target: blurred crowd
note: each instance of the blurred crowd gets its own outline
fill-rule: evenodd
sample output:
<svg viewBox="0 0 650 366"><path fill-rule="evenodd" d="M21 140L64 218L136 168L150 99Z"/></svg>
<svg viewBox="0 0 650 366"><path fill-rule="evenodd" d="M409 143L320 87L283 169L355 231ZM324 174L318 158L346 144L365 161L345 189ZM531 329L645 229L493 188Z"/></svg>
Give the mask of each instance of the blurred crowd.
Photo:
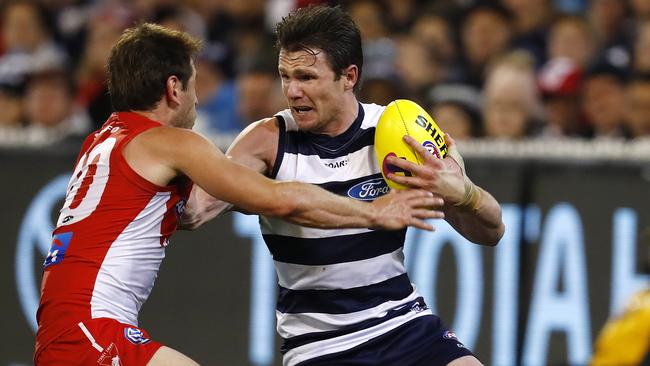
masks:
<svg viewBox="0 0 650 366"><path fill-rule="evenodd" d="M527 138L587 138L610 137L627 139L650 136L650 0L355 0L347 1L257 0L236 1L220 0L3 0L0 6L0 145L40 145L81 137L102 125L112 110L104 76L104 68L111 46L125 28L145 20L190 33L204 40L205 48L196 60L199 107L196 129L207 134L235 134L251 122L274 114L285 106L277 71L277 52L274 47L274 24L295 7L318 3L340 4L347 9L361 30L364 47L364 65L360 101L385 104L397 98L413 99L425 107L446 132L458 139L484 137L515 140Z"/></svg>

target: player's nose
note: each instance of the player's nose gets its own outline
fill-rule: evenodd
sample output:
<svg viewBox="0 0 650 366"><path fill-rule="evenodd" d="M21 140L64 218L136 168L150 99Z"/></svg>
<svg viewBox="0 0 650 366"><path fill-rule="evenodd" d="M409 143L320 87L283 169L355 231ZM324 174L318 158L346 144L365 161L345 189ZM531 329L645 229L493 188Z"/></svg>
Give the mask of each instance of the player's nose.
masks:
<svg viewBox="0 0 650 366"><path fill-rule="evenodd" d="M299 83L292 81L288 81L286 87L286 94L288 98L294 99L299 98L303 96L302 88L300 87Z"/></svg>

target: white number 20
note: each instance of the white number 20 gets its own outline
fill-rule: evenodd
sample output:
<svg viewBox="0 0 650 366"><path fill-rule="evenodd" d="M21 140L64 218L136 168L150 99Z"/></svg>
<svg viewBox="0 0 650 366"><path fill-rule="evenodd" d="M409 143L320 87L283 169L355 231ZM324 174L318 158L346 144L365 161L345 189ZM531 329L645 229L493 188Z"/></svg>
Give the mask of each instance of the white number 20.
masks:
<svg viewBox="0 0 650 366"><path fill-rule="evenodd" d="M68 225L79 221L87 217L95 210L101 199L109 177L111 152L115 145L116 139L111 137L107 139L82 156L77 165L68 184L65 202L57 221L57 226Z"/></svg>

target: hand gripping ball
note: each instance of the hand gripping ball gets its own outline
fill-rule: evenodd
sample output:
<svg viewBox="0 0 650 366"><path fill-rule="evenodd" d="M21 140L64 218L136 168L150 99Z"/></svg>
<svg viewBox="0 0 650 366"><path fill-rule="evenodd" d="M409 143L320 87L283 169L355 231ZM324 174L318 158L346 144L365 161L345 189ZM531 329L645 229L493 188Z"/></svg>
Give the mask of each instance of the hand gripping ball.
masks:
<svg viewBox="0 0 650 366"><path fill-rule="evenodd" d="M425 110L413 101L400 99L392 102L386 107L379 119L375 133L375 147L376 157L383 176L389 186L393 189L406 189L407 187L387 179L387 175L391 172L398 175L404 175L411 176L410 172L385 162L386 158L390 155L422 165L421 157L403 140L403 135L409 135L429 151L433 155L441 159L447 154L447 148L443 132Z"/></svg>

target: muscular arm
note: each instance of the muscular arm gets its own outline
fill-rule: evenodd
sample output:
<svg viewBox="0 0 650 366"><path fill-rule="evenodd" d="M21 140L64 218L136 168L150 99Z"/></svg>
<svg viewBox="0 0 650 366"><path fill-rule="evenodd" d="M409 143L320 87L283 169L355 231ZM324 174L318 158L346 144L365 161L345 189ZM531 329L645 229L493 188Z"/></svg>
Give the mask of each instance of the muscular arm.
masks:
<svg viewBox="0 0 650 366"><path fill-rule="evenodd" d="M394 229L411 225L431 230L430 226L420 219L443 216L441 212L417 208L441 205L440 200L423 191L412 191L399 196L395 195L371 204L341 197L330 193L316 186L294 182L276 182L229 159L210 142L201 136L189 130L162 127L150 130L138 136L139 140L131 149L131 160L136 156L135 169L139 172L143 169L150 173L148 179L170 182L178 173L186 175L213 197L232 203L245 210L268 216L276 216L303 225L317 227L381 227L387 229Z"/></svg>
<svg viewBox="0 0 650 366"><path fill-rule="evenodd" d="M442 198L445 202L444 210L446 219L454 229L469 240L478 244L492 246L497 244L503 235L505 228L502 219L500 206L491 194L474 184L465 174L464 163L456 148L454 140L447 136L447 141L450 154L441 161L431 155L413 139L405 136L405 140L422 158L424 165L417 165L402 159L390 159L389 163L414 173L413 177L405 177L394 175L388 177L399 183L418 188L425 189Z"/></svg>
<svg viewBox="0 0 650 366"><path fill-rule="evenodd" d="M494 197L488 192L473 183L466 174L463 158L458 151L455 142L451 137L447 136L449 147L449 155L443 161L445 167L450 167L460 173L463 183L460 191L461 195L451 199L445 206L446 219L458 232L471 241L479 244L490 245L496 245L504 234L505 226L502 221L501 207ZM457 184L454 188L460 187Z"/></svg>
<svg viewBox="0 0 650 366"><path fill-rule="evenodd" d="M274 117L252 123L239 134L226 153L226 156L236 162L265 175L272 169L276 154L279 134L278 122ZM215 198L205 192L202 188L195 185L192 191L183 216L181 220L181 228L192 230L197 228L221 214L233 209L232 204ZM243 211L240 207L235 210Z"/></svg>

